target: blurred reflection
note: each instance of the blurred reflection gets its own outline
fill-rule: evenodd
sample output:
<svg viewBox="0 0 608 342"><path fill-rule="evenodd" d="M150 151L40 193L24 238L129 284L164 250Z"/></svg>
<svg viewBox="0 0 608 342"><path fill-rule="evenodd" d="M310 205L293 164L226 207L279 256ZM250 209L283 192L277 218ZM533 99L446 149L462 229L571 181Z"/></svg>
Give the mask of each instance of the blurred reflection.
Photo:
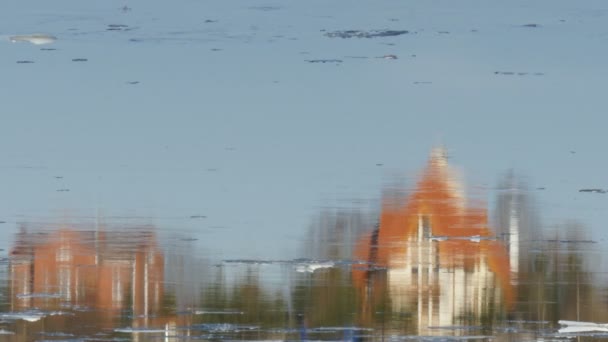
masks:
<svg viewBox="0 0 608 342"><path fill-rule="evenodd" d="M153 227L143 227L120 230L97 229L91 230L79 230L72 228L62 228L55 230L38 230L22 225L11 253L9 268L11 312L16 315L34 309L42 319L52 321L52 329L60 331L77 321L81 330L86 331L86 326L111 329L124 323L123 318L128 317L132 327L155 325L159 326L172 321L158 316L163 309L164 257L157 244Z"/></svg>
<svg viewBox="0 0 608 342"><path fill-rule="evenodd" d="M588 238L585 225L572 221L541 227L539 210L523 179L510 171L499 182L491 226L485 204L468 200L444 150L435 149L414 188L403 193L404 186L387 189L378 210L371 202L353 201L347 207L324 208L315 215L296 256L279 260L233 259L206 254L195 241L206 236L182 236L171 230L164 241L157 241L156 227L146 226L111 228L104 225L51 227L22 224L5 264L1 259L0 286L0 332L7 341L51 340L57 338L99 340L141 340L160 339L167 341L190 339L223 340L360 340L415 339L422 335L482 340L486 336L516 340L560 337L557 327L557 320L608 322L608 289L602 267L602 244Z"/></svg>
<svg viewBox="0 0 608 342"><path fill-rule="evenodd" d="M485 323L502 316L513 306L515 290L510 281L510 263L508 251L504 243L496 239L496 235L488 226L486 211L483 207L467 204L461 189L461 185L448 165L444 149L434 149L427 167L413 192L406 197L394 197L383 201L378 228L360 241L356 253L356 258L370 263L365 267L354 267L353 279L362 299L362 311L364 320L368 320L378 311L380 306L389 305L382 309L400 313L415 318L412 327L420 334L431 334L431 328L466 324L471 325Z"/></svg>
<svg viewBox="0 0 608 342"><path fill-rule="evenodd" d="M508 247L509 252L511 272L514 277L517 277L519 273L526 273L532 271L534 266L530 263L531 259L530 252L534 250L538 245L538 241L542 236L539 220L533 200L529 194L529 190L527 184L511 170L500 181L498 187L498 193L496 201L495 215L495 226L498 237L502 239Z"/></svg>

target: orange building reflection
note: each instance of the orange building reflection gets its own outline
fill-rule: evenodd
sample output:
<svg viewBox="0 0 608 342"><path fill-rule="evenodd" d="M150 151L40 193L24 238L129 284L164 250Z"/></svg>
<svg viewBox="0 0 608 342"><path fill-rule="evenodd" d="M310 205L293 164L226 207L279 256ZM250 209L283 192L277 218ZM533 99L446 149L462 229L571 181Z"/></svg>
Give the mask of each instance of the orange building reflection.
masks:
<svg viewBox="0 0 608 342"><path fill-rule="evenodd" d="M155 232L149 227L120 231L97 230L89 231L66 228L50 231L40 231L26 232L25 228L19 233L10 257L11 301L12 311L16 312L34 308L42 310L59 310L94 311L96 324L107 323L105 327L112 327L112 321L120 318L121 314L128 310L134 325L145 325L159 323L151 321L162 308L164 272L164 257L157 244Z"/></svg>
<svg viewBox="0 0 608 342"><path fill-rule="evenodd" d="M369 261L369 267L357 267L353 271L353 280L361 295L364 317L370 317L381 298L387 295L392 312L407 312L415 316L419 334L430 333L429 327L477 323L484 317L495 315L499 308L508 309L514 304L514 290L510 280L509 256L505 246L489 228L486 211L483 206L473 206L468 204L448 164L444 149L435 149L423 174L413 192L407 197L384 199L378 227L373 233L359 241L355 253L357 260Z"/></svg>

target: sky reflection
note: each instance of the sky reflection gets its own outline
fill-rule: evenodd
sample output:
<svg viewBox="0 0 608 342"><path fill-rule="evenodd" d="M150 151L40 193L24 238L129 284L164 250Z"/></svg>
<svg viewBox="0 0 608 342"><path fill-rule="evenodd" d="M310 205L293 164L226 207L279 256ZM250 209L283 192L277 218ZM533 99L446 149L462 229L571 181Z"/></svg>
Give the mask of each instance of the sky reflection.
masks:
<svg viewBox="0 0 608 342"><path fill-rule="evenodd" d="M476 340L572 338L574 321L606 322L607 251L605 161L605 81L608 76L608 44L604 44L608 2L599 0L427 1L275 0L185 1L178 4L151 0L87 2L76 0L4 1L0 13L0 98L3 107L0 157L0 339L25 340L78 339L263 339L292 340L421 339L423 335ZM446 152L428 154L430 146L447 145ZM570 330L558 331L559 320L570 320ZM457 163L467 171L454 172Z"/></svg>
<svg viewBox="0 0 608 342"><path fill-rule="evenodd" d="M177 341L186 337L230 339L328 339L371 340L389 336L440 336L482 340L489 336L509 336L520 339L563 334L578 327L557 332L557 320L600 321L608 318L608 311L599 303L607 297L602 277L592 268L600 243L585 237L585 227L569 222L550 230L540 230L532 196L518 176L508 172L500 185L492 216L483 202L465 196L465 187L451 167L445 149L437 148L433 152L413 189L387 188L378 213L373 209L324 208L314 217L295 259L219 259L198 251L191 235L170 234L161 227L143 224L117 226L101 216L94 224L58 224L22 223L14 236L4 271L0 328L18 339L39 336L70 336L78 338L101 336L106 339L128 336L136 340L151 335Z"/></svg>

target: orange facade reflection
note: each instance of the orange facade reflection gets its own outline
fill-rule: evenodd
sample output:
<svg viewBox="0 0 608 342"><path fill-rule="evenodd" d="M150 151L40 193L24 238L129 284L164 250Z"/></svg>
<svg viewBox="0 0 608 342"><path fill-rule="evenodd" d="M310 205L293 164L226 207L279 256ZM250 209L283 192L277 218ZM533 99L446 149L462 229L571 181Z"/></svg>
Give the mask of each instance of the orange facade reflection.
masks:
<svg viewBox="0 0 608 342"><path fill-rule="evenodd" d="M510 280L509 256L505 244L495 238L495 234L489 227L485 207L468 204L450 167L444 149L435 149L423 174L413 192L408 197L384 199L378 227L373 233L360 240L356 249L356 259L369 262L369 267L357 267L353 271L353 279L361 295L364 316L369 315L380 293L388 295L392 311L409 313L416 315L419 334L429 327L456 325L465 317L470 321L489 316L498 308L510 309L514 302L514 290Z"/></svg>
<svg viewBox="0 0 608 342"><path fill-rule="evenodd" d="M25 228L18 234L16 243L11 252L10 277L11 281L11 308L14 313L34 308L47 311L56 310L73 310L73 312L94 312L95 323L110 328L127 312L134 326L165 324L154 319L162 309L164 274L164 257L157 243L155 234L150 227L123 230L81 230L66 228L48 231L41 230L27 232Z"/></svg>

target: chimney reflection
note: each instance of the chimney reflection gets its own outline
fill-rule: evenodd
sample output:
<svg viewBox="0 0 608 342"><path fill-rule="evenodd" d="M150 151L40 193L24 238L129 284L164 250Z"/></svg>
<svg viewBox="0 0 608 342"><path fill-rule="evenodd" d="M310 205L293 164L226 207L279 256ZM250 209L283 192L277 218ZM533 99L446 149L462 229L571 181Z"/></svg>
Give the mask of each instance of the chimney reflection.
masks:
<svg viewBox="0 0 608 342"><path fill-rule="evenodd" d="M89 309L102 312L107 318L111 318L122 310L130 310L134 317L146 317L159 311L162 307L164 266L164 258L157 244L155 233L151 227L146 227L121 231L101 230L81 230L66 228L50 231L29 231L23 225L11 253L10 263L11 295L11 306L13 311L21 311L33 308L44 310L59 310L66 307Z"/></svg>
<svg viewBox="0 0 608 342"><path fill-rule="evenodd" d="M508 250L503 241L496 238L496 234L489 228L486 210L482 205L470 205L466 200L454 175L448 164L444 149L434 149L429 162L416 187L409 195L384 200L378 226L374 232L360 240L355 252L355 258L369 263L366 267L354 267L353 279L362 299L363 318L367 320L382 310L402 313L414 318L418 334L431 334L432 327L478 324L483 320L499 317L511 308L514 302L514 289L510 279L510 263Z"/></svg>

